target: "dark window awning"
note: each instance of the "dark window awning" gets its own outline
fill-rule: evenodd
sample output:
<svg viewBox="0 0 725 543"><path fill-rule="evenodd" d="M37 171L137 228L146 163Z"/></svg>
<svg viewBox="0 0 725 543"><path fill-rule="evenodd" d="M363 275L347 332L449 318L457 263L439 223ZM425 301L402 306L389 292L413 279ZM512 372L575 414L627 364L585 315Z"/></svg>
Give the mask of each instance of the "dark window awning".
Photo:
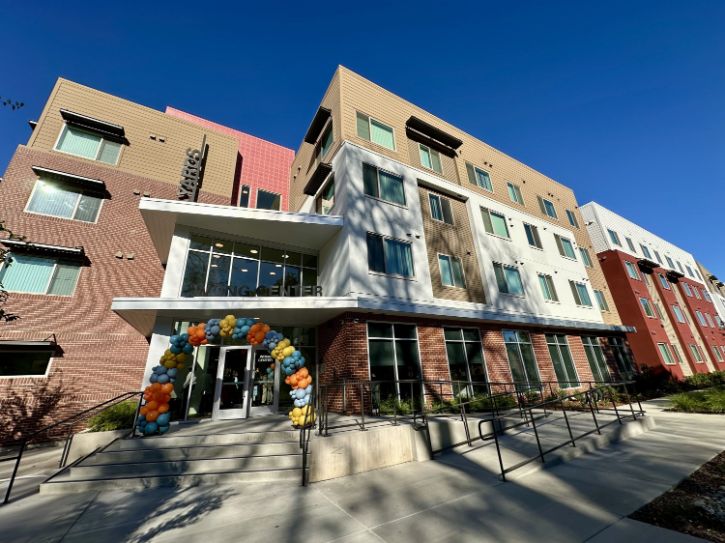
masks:
<svg viewBox="0 0 725 543"><path fill-rule="evenodd" d="M0 352L17 352L40 351L50 351L55 352L58 348L56 341L44 340L40 341L20 340L0 340Z"/></svg>
<svg viewBox="0 0 725 543"><path fill-rule="evenodd" d="M428 146L448 156L453 157L458 156L456 151L463 143L463 141L432 125L412 115L406 123L406 135L411 139Z"/></svg>
<svg viewBox="0 0 725 543"><path fill-rule="evenodd" d="M332 165L328 163L319 163L306 185L303 192L308 195L313 196L316 194L322 184L332 172Z"/></svg>
<svg viewBox="0 0 725 543"><path fill-rule="evenodd" d="M681 278L685 275L677 271L672 270L668 270L666 274L666 277L672 282L676 282Z"/></svg>
<svg viewBox="0 0 725 543"><path fill-rule="evenodd" d="M421 179L417 179L417 184L422 187L456 200L463 202L468 201L469 197L449 189L441 187L435 184Z"/></svg>
<svg viewBox="0 0 725 543"><path fill-rule="evenodd" d="M124 127L119 125L81 114L64 109L60 109L61 116L68 124L89 130L100 134L110 140L126 144Z"/></svg>
<svg viewBox="0 0 725 543"><path fill-rule="evenodd" d="M18 240L2 239L0 243L8 247L11 251L36 254L40 255L55 256L74 259L85 259L85 252L83 246L73 247L60 246L37 243L32 243Z"/></svg>
<svg viewBox="0 0 725 543"><path fill-rule="evenodd" d="M645 258L638 260L638 264L640 268L644 270L651 271L656 268L659 267L659 264L651 260Z"/></svg>
<svg viewBox="0 0 725 543"><path fill-rule="evenodd" d="M331 116L331 110L323 107L319 107L304 137L304 141L307 143L313 144L318 140L322 130Z"/></svg>
<svg viewBox="0 0 725 543"><path fill-rule="evenodd" d="M37 166L31 166L32 170L38 175L46 179L79 185L84 188L99 192L106 192L106 184L101 180L85 177L69 173Z"/></svg>

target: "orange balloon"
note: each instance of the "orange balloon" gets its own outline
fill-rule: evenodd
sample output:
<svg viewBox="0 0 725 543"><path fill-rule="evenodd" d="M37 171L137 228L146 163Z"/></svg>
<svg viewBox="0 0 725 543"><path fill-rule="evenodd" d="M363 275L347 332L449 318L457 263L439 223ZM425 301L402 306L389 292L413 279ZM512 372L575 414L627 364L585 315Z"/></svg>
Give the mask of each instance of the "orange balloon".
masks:
<svg viewBox="0 0 725 543"><path fill-rule="evenodd" d="M299 369L298 372L301 377L306 377L310 374L309 373L306 367L303 367Z"/></svg>
<svg viewBox="0 0 725 543"><path fill-rule="evenodd" d="M290 384L293 388L297 387L298 381L297 375L296 374L292 374L294 375L290 376Z"/></svg>
<svg viewBox="0 0 725 543"><path fill-rule="evenodd" d="M162 390L165 394L169 394L173 391L174 387L175 386L171 383L166 383L162 385Z"/></svg>
<svg viewBox="0 0 725 543"><path fill-rule="evenodd" d="M146 420L150 422L151 422L155 421L158 417L159 416L159 412L155 410L153 411L149 411L146 415Z"/></svg>
<svg viewBox="0 0 725 543"><path fill-rule="evenodd" d="M140 414L145 416L148 411L147 407L145 406L144 406L140 408L139 412Z"/></svg>
<svg viewBox="0 0 725 543"><path fill-rule="evenodd" d="M158 407L158 412L161 413L165 413L169 411L169 405L167 404L163 404Z"/></svg>
<svg viewBox="0 0 725 543"><path fill-rule="evenodd" d="M146 404L146 407L147 411L153 411L157 409L158 407L158 402L153 400Z"/></svg>

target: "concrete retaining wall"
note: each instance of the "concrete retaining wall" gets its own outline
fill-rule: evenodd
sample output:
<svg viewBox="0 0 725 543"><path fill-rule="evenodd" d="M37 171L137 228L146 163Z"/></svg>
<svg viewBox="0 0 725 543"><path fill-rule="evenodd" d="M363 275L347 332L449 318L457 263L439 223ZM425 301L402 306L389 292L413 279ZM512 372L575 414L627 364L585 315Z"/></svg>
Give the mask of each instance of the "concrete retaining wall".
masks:
<svg viewBox="0 0 725 543"><path fill-rule="evenodd" d="M110 431L98 432L84 432L76 434L72 439L71 447L67 463L69 464L81 457L93 452L96 448L106 446L114 440L124 437L129 434L129 429Z"/></svg>

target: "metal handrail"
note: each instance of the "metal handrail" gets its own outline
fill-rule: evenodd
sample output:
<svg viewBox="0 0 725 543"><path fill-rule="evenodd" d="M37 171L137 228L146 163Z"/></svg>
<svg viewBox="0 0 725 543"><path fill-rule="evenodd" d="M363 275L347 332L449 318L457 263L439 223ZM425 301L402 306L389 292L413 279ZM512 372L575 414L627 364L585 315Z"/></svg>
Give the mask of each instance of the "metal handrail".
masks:
<svg viewBox="0 0 725 543"><path fill-rule="evenodd" d="M20 439L10 443L11 447L19 444L18 455L0 458L0 462L11 461L15 460L15 464L7 487L2 505L8 504L12 490L23 455L29 443L38 436L46 433L50 430L58 427L68 425L68 430L58 467L63 468L68 458L70 451L73 426L88 416L93 412L101 408L107 408L120 403L127 401L136 396L140 397L139 399L132 426L128 435L134 435L136 423L143 398L143 391L130 391L95 405L78 413L42 428Z"/></svg>
<svg viewBox="0 0 725 543"><path fill-rule="evenodd" d="M318 417L320 412L317 409L317 402L316 387L313 388L308 406L311 406L315 422L301 426L300 429L300 446L302 457L301 486L307 486L309 482L308 463L309 447L309 443L312 431L319 423Z"/></svg>

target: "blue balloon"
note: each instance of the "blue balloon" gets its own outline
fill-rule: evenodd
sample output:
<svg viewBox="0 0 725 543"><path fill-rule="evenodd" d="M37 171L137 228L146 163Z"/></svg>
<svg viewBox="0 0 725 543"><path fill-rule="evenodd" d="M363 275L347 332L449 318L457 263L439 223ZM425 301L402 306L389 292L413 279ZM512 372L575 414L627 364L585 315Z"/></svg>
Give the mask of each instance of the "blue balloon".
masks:
<svg viewBox="0 0 725 543"><path fill-rule="evenodd" d="M164 426L159 426L158 431L159 429L159 433L163 434L169 431L169 425L162 425Z"/></svg>
<svg viewBox="0 0 725 543"><path fill-rule="evenodd" d="M189 334L188 333L184 333L180 335L180 336L184 342L188 342L189 336Z"/></svg>
<svg viewBox="0 0 725 543"><path fill-rule="evenodd" d="M174 344L170 346L169 350L174 354L180 354L182 351L183 350Z"/></svg>
<svg viewBox="0 0 725 543"><path fill-rule="evenodd" d="M152 371L157 374L161 374L166 373L166 369L164 366L158 365L153 368Z"/></svg>
<svg viewBox="0 0 725 543"><path fill-rule="evenodd" d="M153 422L148 422L150 423L147 423L144 429L144 434L149 435L156 433L158 429L158 427L157 423Z"/></svg>
<svg viewBox="0 0 725 543"><path fill-rule="evenodd" d="M305 391L308 395L312 393L312 388L313 388L311 384L305 388Z"/></svg>
<svg viewBox="0 0 725 543"><path fill-rule="evenodd" d="M250 326L248 325L246 325L242 327L241 330L243 334L247 334L249 332Z"/></svg>
<svg viewBox="0 0 725 543"><path fill-rule="evenodd" d="M176 343L179 341L180 337L179 335L172 335L170 339L171 344L172 343Z"/></svg>
<svg viewBox="0 0 725 543"><path fill-rule="evenodd" d="M160 377L155 373L153 373L150 377L149 379L151 383L154 383L158 381L158 377Z"/></svg>
<svg viewBox="0 0 725 543"><path fill-rule="evenodd" d="M171 368L166 371L167 375L171 378L176 377L178 370L175 368Z"/></svg>
<svg viewBox="0 0 725 543"><path fill-rule="evenodd" d="M163 374L158 376L158 382L162 384L168 383L170 379L168 375L167 374Z"/></svg>
<svg viewBox="0 0 725 543"><path fill-rule="evenodd" d="M163 413L158 415L156 422L159 426L164 426L169 424L170 419L170 415L167 411L167 413Z"/></svg>
<svg viewBox="0 0 725 543"><path fill-rule="evenodd" d="M191 354L193 351L193 347L191 344L187 343L185 343L181 351L187 354Z"/></svg>

